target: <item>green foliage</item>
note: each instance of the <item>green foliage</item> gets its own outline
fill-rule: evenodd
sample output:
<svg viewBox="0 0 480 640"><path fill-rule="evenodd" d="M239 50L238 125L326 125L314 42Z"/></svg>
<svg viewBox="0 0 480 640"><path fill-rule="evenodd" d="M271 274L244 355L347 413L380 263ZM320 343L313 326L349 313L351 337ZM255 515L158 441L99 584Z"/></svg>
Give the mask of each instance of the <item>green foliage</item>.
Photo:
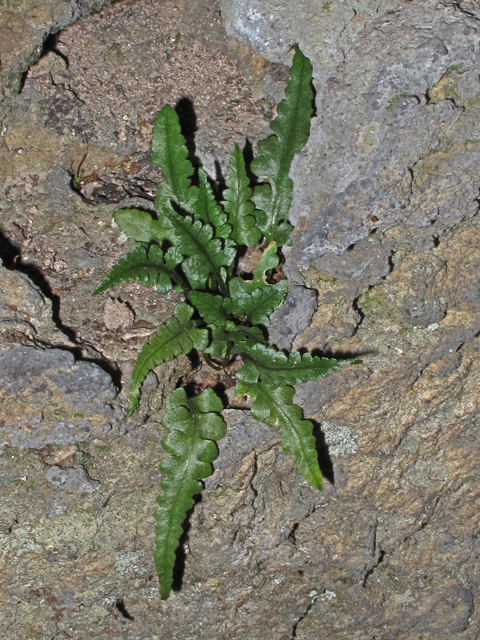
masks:
<svg viewBox="0 0 480 640"><path fill-rule="evenodd" d="M289 211L293 196L293 183L288 174L294 156L303 149L308 139L312 112L313 92L311 87L312 67L310 62L297 47L290 73L291 81L286 88L285 97L277 107L277 115L270 125L274 134L258 143L259 157L252 161L251 168L255 175L269 182L255 187L252 199L259 211L255 214L257 218L257 226L268 241L275 240L280 244L289 244L292 227L288 220Z"/></svg>
<svg viewBox="0 0 480 640"><path fill-rule="evenodd" d="M160 167L167 184L160 183L157 188L157 196L156 209L162 209L165 204L169 208L171 199L188 210L192 197L190 177L194 172L191 162L187 159L188 155L177 114L170 105L165 105L157 115L154 121L152 143L152 149L153 153L150 159L152 163Z"/></svg>
<svg viewBox="0 0 480 640"><path fill-rule="evenodd" d="M161 423L169 434L162 441L162 448L169 454L160 465L160 470L165 475L160 485L164 493L157 498L158 507L154 515L157 521L156 532L156 548L154 556L161 589L161 598L166 599L170 593L177 547L183 531L182 525L188 511L193 505L193 496L202 490L201 480L211 475L212 471L211 463L216 459L218 452L215 442L224 437L226 433L226 425L219 414L223 408L222 402L212 389L207 389L195 398L188 398L184 389L179 388L168 396L166 402L167 412Z"/></svg>
<svg viewBox="0 0 480 640"><path fill-rule="evenodd" d="M322 489L322 476L318 463L312 422L302 419L302 411L300 407L292 402L296 390L289 386L274 386L264 382L249 384L238 382L235 391L237 395L245 395L249 397L252 403L251 413L255 419L263 421L272 428L278 428L282 438L282 447L285 452L292 454L298 469L313 486L320 490Z"/></svg>
<svg viewBox="0 0 480 640"><path fill-rule="evenodd" d="M225 300L225 307L237 318L243 318L255 325L262 325L266 327L269 325L269 317L273 310L282 305L288 290L288 283L285 279L276 284L268 284L266 273L277 266L279 261L277 244L273 242L266 248L254 273L252 280L245 280L240 277L232 278L229 284L230 297Z"/></svg>
<svg viewBox="0 0 480 640"><path fill-rule="evenodd" d="M128 254L125 259L121 259L114 267L98 288L94 291L94 295L101 293L114 286L130 280L137 280L148 286L154 286L158 291L166 292L172 288L172 280L183 282L180 275L173 270L180 260L176 248L171 248L164 254L158 245L153 244L149 247L139 245L135 247L134 251Z"/></svg>
<svg viewBox="0 0 480 640"><path fill-rule="evenodd" d="M171 318L157 329L157 333L151 337L149 342L144 345L137 359L132 375L132 382L130 388L131 405L130 410L130 416L137 407L140 387L144 379L153 368L160 364L171 360L182 353L189 354L193 349L204 350L208 345L208 331L197 327L191 320L194 309L185 303L180 303L175 310L175 317Z"/></svg>
<svg viewBox="0 0 480 640"><path fill-rule="evenodd" d="M165 240L169 241L172 245L176 244L177 239L171 226L167 221L162 224L159 220L155 220L149 213L134 209L120 209L114 215L114 219L116 223L126 235L138 242L145 243L155 243L161 246Z"/></svg>
<svg viewBox="0 0 480 640"><path fill-rule="evenodd" d="M235 144L235 150L229 163L226 182L226 188L223 194L224 200L224 208L228 215L228 219L232 227L232 232L231 236L234 241L241 245L246 245L250 247L255 247L260 240L262 233L255 227L254 209L254 205L251 201L252 191L249 186L249 180L246 173L245 163L243 155L238 144Z"/></svg>
<svg viewBox="0 0 480 640"><path fill-rule="evenodd" d="M237 374L237 379L245 383L256 383L260 380L270 385L278 386L283 385L293 385L300 382L307 382L324 376L340 367L342 363L335 359L320 358L306 353L302 355L298 352L291 352L288 356L283 352L278 350L273 347L262 344L255 344L241 343L234 349L233 353L240 353L245 364Z"/></svg>
<svg viewBox="0 0 480 640"><path fill-rule="evenodd" d="M219 369L239 359L244 363L237 375L236 394L250 398L252 415L281 433L283 449L292 455L299 470L314 487L321 490L322 482L311 422L303 419L301 408L293 403L296 383L309 381L328 374L342 365L338 361L294 352L288 355L268 343L268 328L272 312L283 304L288 291L288 281L273 277L280 265L279 245L287 243L292 229L288 217L294 186L288 175L292 160L308 139L312 111L311 66L309 60L296 48L289 84L271 127L274 134L258 144L260 156L252 161L252 170L264 183L250 186L242 152L237 144L229 163L223 200L213 190L203 169L197 171L198 186L191 186L194 172L176 112L168 105L161 109L154 121L151 161L161 168L165 182L157 185L156 216L134 209L118 210L115 215L117 225L135 241L133 251L119 261L95 292L99 293L129 280L137 280L164 292L176 285L183 290L186 300L176 307L175 316L159 327L139 354L133 371L130 389L130 415L137 408L144 379L153 368L178 356L196 350L210 366ZM167 455L161 463L163 494L158 498L155 560L163 599L170 594L176 552L187 512L193 506L193 496L202 489L200 480L208 476L217 453L215 442L225 435L225 425L220 415L224 405L211 388L190 399L182 387L166 398L167 412L162 422L169 435L161 443ZM238 261L249 246L263 249L257 265L245 278L235 272Z"/></svg>

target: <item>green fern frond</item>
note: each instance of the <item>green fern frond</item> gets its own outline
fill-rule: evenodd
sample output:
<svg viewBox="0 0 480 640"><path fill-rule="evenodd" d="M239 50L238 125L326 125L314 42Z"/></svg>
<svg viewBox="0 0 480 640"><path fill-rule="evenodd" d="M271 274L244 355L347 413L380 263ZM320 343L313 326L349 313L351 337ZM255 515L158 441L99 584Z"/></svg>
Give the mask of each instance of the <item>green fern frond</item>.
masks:
<svg viewBox="0 0 480 640"><path fill-rule="evenodd" d="M254 324L269 327L271 313L277 308L281 306L288 291L288 283L283 281L266 289L255 289L251 292L244 286L242 278L238 278L230 282L230 291L232 299L228 309L238 318L244 317Z"/></svg>
<svg viewBox="0 0 480 640"><path fill-rule="evenodd" d="M258 288L268 286L267 277L267 273L277 267L279 263L278 248L278 244L275 242L271 242L263 252L253 275L252 285L254 288Z"/></svg>
<svg viewBox="0 0 480 640"><path fill-rule="evenodd" d="M259 185L255 187L252 199L260 213L256 213L258 227L269 242L272 238L280 244L287 244L293 227L288 223L289 211L293 195L293 183L288 174L294 156L302 150L308 140L312 110L313 93L311 88L312 76L312 65L297 46L290 72L291 80L285 91L285 98L277 105L277 117L269 124L274 134L258 143L259 156L252 161L251 170L261 179L268 180L268 184Z"/></svg>
<svg viewBox="0 0 480 640"><path fill-rule="evenodd" d="M200 186L197 190L196 199L194 207L194 216L195 220L199 220L206 224L210 225L214 230L214 237L226 239L230 236L232 228L227 222L227 216L222 209L217 203L206 175L204 171L200 168L199 175Z"/></svg>
<svg viewBox="0 0 480 640"><path fill-rule="evenodd" d="M222 241L218 239L213 239L213 231L211 226L205 225L198 221L194 222L191 217L183 217L172 210L170 211L165 210L164 214L170 221L179 239L178 247L185 259L182 265L183 270L188 279L192 289L204 289L208 278L212 276L222 295L229 295L221 267L227 267L233 262L236 252L235 248L229 245L223 246Z"/></svg>
<svg viewBox="0 0 480 640"><path fill-rule="evenodd" d="M284 451L292 454L299 470L314 487L322 489L322 478L318 462L312 423L303 417L301 408L293 402L296 383L314 380L344 365L358 362L314 357L296 352L287 354L268 344L268 327L272 312L283 304L288 291L288 280L274 281L280 258L279 246L290 242L291 226L288 219L294 186L288 175L293 158L305 146L309 133L312 108L312 65L297 47L290 73L291 79L271 127L273 135L258 144L260 156L251 163L252 171L264 182L251 189L241 149L237 143L229 163L223 201L218 203L206 174L198 168L198 186L191 186L194 171L175 110L169 104L163 107L154 120L151 161L160 167L166 182L158 185L155 206L158 217L136 209L123 209L115 213L115 221L122 230L137 242L132 252L118 262L94 294L133 278L166 292L175 281L183 290L187 301L176 306L174 317L159 327L138 355L130 388L130 416L137 406L142 383L153 368L178 356L198 349L209 366L219 369L241 359L244 365L238 373L235 394L250 397L253 417L280 431ZM216 441L225 435L225 424L220 415L222 403L211 388L190 399L181 387L168 396L162 424L169 433L161 443L168 455L161 463L163 494L157 498L155 559L163 600L170 594L176 552L182 532L182 524L196 494L202 490L201 480L211 474L211 463L217 456ZM249 280L233 272L246 246L256 247L263 237L266 247Z"/></svg>
<svg viewBox="0 0 480 640"><path fill-rule="evenodd" d="M194 291L189 294L189 300L195 307L207 325L213 325L217 327L224 327L225 323L227 319L226 315L226 311L224 307L224 298L218 295L214 295L207 293Z"/></svg>
<svg viewBox="0 0 480 640"><path fill-rule="evenodd" d="M178 252L171 248L165 255L157 245L152 245L149 249L139 244L134 250L112 267L111 271L92 295L97 295L121 283L133 280L141 281L144 285L155 287L158 291L165 292L172 288L172 280L184 285L184 280L181 275L175 272L174 268L178 263Z"/></svg>
<svg viewBox="0 0 480 640"><path fill-rule="evenodd" d="M279 263L277 243L272 242L263 253L259 263L254 272L252 280L244 280L240 277L232 278L229 283L230 299L225 302L227 309L238 318L244 317L254 324L258 324L267 327L270 321L269 317L274 310L282 305L288 292L288 282L284 280L270 286L267 281L267 272L275 268Z"/></svg>
<svg viewBox="0 0 480 640"><path fill-rule="evenodd" d="M302 355L298 352L292 352L288 355L272 346L260 344L244 347L241 343L234 349L233 353L240 353L245 364L243 368L237 373L237 378L241 381L247 383L254 383L260 379L271 386L292 385L297 383L315 380L328 374L346 364L351 364L351 361L339 361L335 359L321 358L306 353Z"/></svg>
<svg viewBox="0 0 480 640"><path fill-rule="evenodd" d="M226 182L226 189L223 194L225 211L228 213L228 221L232 228L231 238L240 245L246 245L250 247L255 247L261 239L261 232L255 227L254 207L250 199L253 193L249 186L249 180L246 173L245 163L243 155L238 144L235 144L235 149L229 163Z"/></svg>
<svg viewBox="0 0 480 640"><path fill-rule="evenodd" d="M227 321L224 327L214 326L210 326L211 336L211 341L209 346L204 351L208 354L216 357L223 358L232 353L232 349L239 343L248 343L255 344L258 342L264 343L266 339L261 329L256 326L250 327Z"/></svg>
<svg viewBox="0 0 480 640"><path fill-rule="evenodd" d="M310 484L322 491L322 477L318 462L312 423L302 418L302 409L292 402L295 394L295 388L288 386L282 386L274 388L263 382L250 384L238 382L235 388L235 395L239 396L244 395L248 396L252 403L251 413L254 418L262 421L272 428L278 429L282 439L282 447L285 452L292 455L299 471L303 474Z"/></svg>
<svg viewBox="0 0 480 640"><path fill-rule="evenodd" d="M147 243L155 242L161 246L166 239L172 244L176 244L178 240L168 219L160 221L154 219L150 213L135 209L120 209L114 213L114 221L126 235L138 242Z"/></svg>
<svg viewBox="0 0 480 640"><path fill-rule="evenodd" d="M215 443L226 435L225 423L219 414L223 408L222 403L212 389L208 389L195 398L188 399L184 389L180 388L169 395L166 400L167 412L161 423L169 433L162 442L163 449L169 454L160 465L160 470L165 476L161 483L163 494L156 499L158 505L155 515L157 521L156 532L156 549L154 555L160 586L162 599L167 599L171 589L176 553L180 537L183 532L182 525L188 511L193 505L193 496L202 490L201 480L211 475L212 471L211 463L216 459L219 452Z"/></svg>
<svg viewBox="0 0 480 640"><path fill-rule="evenodd" d="M188 211L195 191L190 190L191 182L190 178L194 172L193 166L188 159L188 151L182 134L178 116L174 109L169 105L165 105L158 113L154 120L152 144L153 153L149 161L160 167L167 184L160 183L157 188L157 195L160 202L155 204L158 211L165 205L165 200L173 199Z"/></svg>
<svg viewBox="0 0 480 640"><path fill-rule="evenodd" d="M157 333L151 337L149 343L144 345L137 359L132 375L132 381L130 387L130 405L129 416L133 413L138 403L140 387L149 372L158 365L171 360L182 353L188 354L194 349L204 350L208 344L208 331L197 327L191 320L194 309L185 303L179 303L175 310L175 317L171 318L157 329Z"/></svg>

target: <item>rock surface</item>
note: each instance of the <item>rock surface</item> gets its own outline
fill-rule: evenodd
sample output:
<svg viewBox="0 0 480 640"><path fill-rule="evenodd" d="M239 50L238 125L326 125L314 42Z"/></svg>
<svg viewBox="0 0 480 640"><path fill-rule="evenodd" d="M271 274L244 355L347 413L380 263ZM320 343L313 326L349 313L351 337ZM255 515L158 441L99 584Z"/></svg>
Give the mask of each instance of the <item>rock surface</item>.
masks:
<svg viewBox="0 0 480 640"><path fill-rule="evenodd" d="M0 128L0 408L0 454L1 637L42 640L76 638L306 640L318 639L473 640L480 635L478 512L479 495L480 245L478 202L480 182L479 81L480 12L477 1L391 0L304 1L301 12L284 0L152 1L22 3L0 15L3 101ZM305 483L279 445L278 435L237 408L225 411L230 433L221 444L217 468L193 511L179 560L184 576L167 602L160 602L153 562L155 497L158 493L162 398L191 367L187 360L157 368L145 381L139 414L126 420L125 393L137 351L156 326L171 315L180 294L158 295L134 283L94 298L92 293L110 266L128 250L128 240L111 221L118 203L151 208L152 190L160 175L147 163L152 117L164 103L181 103L195 153L212 175L223 171L234 143L263 138L287 78L291 45L297 41L313 62L317 111L308 145L291 169L296 188L291 217L296 226L284 269L292 283L288 306L278 312L271 331L276 344L362 358L364 364L343 368L319 382L297 386L297 400L318 427L319 457L326 482L322 494ZM119 371L123 389L115 400Z"/></svg>
<svg viewBox="0 0 480 640"><path fill-rule="evenodd" d="M31 346L11 344L0 347L0 399L2 410L0 425L2 437L1 449L21 448L40 449L49 444L62 444L89 440L98 433L105 433L112 430L113 410L105 405L117 395L110 375L94 363L82 361L76 363L72 353L56 349L39 350Z"/></svg>
<svg viewBox="0 0 480 640"><path fill-rule="evenodd" d="M2 3L0 19L0 51L2 64L0 74L0 96L10 96L22 87L22 74L28 71L30 65L36 62L40 56L49 37L53 36L66 26L76 21L84 14L108 4L112 0L45 0L39 3L31 0L21 0L13 2Z"/></svg>

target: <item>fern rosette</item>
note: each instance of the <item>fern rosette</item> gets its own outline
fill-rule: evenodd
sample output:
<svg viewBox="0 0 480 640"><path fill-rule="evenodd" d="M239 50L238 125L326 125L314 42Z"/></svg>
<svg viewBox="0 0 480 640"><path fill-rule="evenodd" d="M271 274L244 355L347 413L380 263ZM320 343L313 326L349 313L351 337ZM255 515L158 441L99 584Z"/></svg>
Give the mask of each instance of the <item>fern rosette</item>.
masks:
<svg viewBox="0 0 480 640"><path fill-rule="evenodd" d="M322 478L317 458L312 423L304 418L300 407L293 403L296 383L309 381L328 374L344 363L294 352L287 355L268 343L268 328L272 312L283 304L288 291L288 281L271 278L280 263L279 246L290 242L291 225L288 220L294 185L288 174L293 158L304 146L308 138L312 111L311 64L297 47L290 72L291 80L271 125L272 135L258 143L259 157L253 160L250 168L261 181L251 186L241 148L236 144L229 164L223 194L215 193L204 169L194 170L175 110L169 104L163 107L154 120L151 161L160 167L165 181L158 185L154 214L136 209L121 209L115 213L115 222L134 242L133 250L116 264L94 293L99 293L133 279L164 293L176 285L184 291L185 301L177 305L174 316L161 325L140 352L133 370L130 392L130 415L137 409L143 381L153 368L178 356L196 351L212 368L219 369L239 359L242 365L237 374L236 394L250 397L252 416L279 430L283 449L292 455L299 470L314 488L322 489ZM210 475L217 452L216 442L225 435L225 424L221 416L224 404L210 387L195 397L188 397L185 389L179 388L167 397L163 426L168 433L161 443L167 455L161 463L163 493L158 497L155 561L163 600L171 592L176 551L183 530L182 524L196 494L202 490L201 480ZM235 273L239 259L249 248L261 249L261 256L248 278Z"/></svg>

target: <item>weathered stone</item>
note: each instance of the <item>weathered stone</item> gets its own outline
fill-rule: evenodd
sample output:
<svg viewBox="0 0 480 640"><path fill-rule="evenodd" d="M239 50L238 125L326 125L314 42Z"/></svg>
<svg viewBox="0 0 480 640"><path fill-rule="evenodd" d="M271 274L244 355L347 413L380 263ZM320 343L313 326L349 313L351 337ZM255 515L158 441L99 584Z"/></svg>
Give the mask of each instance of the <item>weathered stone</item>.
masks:
<svg viewBox="0 0 480 640"><path fill-rule="evenodd" d="M289 259L293 265L326 264L340 253L346 265L351 261L344 251L377 228L385 229L404 221L427 229L428 234L437 234L478 211L478 122L477 42L480 37L476 14L432 2L388 3L373 1L358 3L308 3L294 16L289 5L279 0L256 0L249 3L247 10L240 0L221 0L228 33L247 43L268 59L277 62L287 60L290 46L297 41L313 62L318 115L312 122L312 132L305 151L294 163L292 171L295 187L291 218L296 225L295 240ZM449 87L442 91L435 89L442 78L449 78ZM429 22L431 29L427 37L416 25Z"/></svg>
<svg viewBox="0 0 480 640"><path fill-rule="evenodd" d="M205 490L214 491L218 486L230 483L230 474L235 473L242 465L246 456L251 455L252 451L260 452L271 448L280 441L277 433L264 424L255 420L246 412L230 409L223 413L228 425L227 435L219 443L219 455L215 462L215 470L213 475L205 480Z"/></svg>
<svg viewBox="0 0 480 640"><path fill-rule="evenodd" d="M76 363L74 357L70 352L57 349L40 350L33 347L12 344L7 346L0 346L1 411L0 416L1 448L41 448L48 444L61 444L87 440L98 434L104 434L112 429L113 411L106 404L117 395L111 376L94 363L81 361Z"/></svg>
<svg viewBox="0 0 480 640"><path fill-rule="evenodd" d="M223 0L218 4L141 0L117 3L63 31L56 47L29 70L21 95L5 103L0 140L0 222L5 235L42 274L59 300L56 317L74 333L79 346L119 364L124 391L114 416L126 415L126 392L136 353L181 298L174 291L162 297L134 282L113 293L136 314L132 325L105 326L105 298L90 296L110 266L130 248L111 220L117 201L151 210L152 185L158 178L146 168L152 116L166 101L174 104L187 95L194 103L198 129L195 152L214 176L216 158L223 167L234 144L249 136L253 145L269 132L267 123L286 83L291 44L297 41L313 62L317 112L308 146L294 163L293 246L284 253L293 296L271 329L278 344L364 360L316 382L297 386L297 399L314 424L325 483L323 494L306 485L280 446L277 433L234 409L225 411L229 434L219 445L218 467L190 516L188 533L182 540L183 582L166 603L159 600L153 560L155 495L159 492L163 397L188 370L187 361L159 366L142 387L142 408L113 439L100 431L112 418L103 406L112 391L107 375L57 349L14 383L9 377L8 392L28 400L32 418L41 405L47 418L29 433L10 430L20 443L0 455L2 566L0 583L3 615L0 636L10 638L116 637L181 639L244 638L251 640L375 638L402 640L474 640L480 633L478 574L480 274L478 214L479 159L479 9L475 0L303 2L301 7L278 0ZM22 328L1 333L5 350L31 348L35 340L58 346L62 332L51 326L51 304L19 272L0 272L6 293L0 314ZM96 414L75 417L75 406L95 406ZM66 422L76 422L74 437L65 440ZM70 415L48 421L56 406ZM81 437L79 422L95 425ZM50 441L36 437L45 427Z"/></svg>
<svg viewBox="0 0 480 640"><path fill-rule="evenodd" d="M42 52L45 41L51 34L56 34L67 25L71 24L80 18L83 14L109 3L112 0L47 0L40 3L29 0L23 0L19 2L3 4L0 19L0 51L2 63L0 75L0 95L10 95L21 88L21 76L31 65L37 61Z"/></svg>
<svg viewBox="0 0 480 640"><path fill-rule="evenodd" d="M292 284L283 306L272 314L271 325L269 328L269 335L272 343L276 345L278 349L285 349L289 350L296 335L308 327L316 307L316 296L314 291L308 289L304 286Z"/></svg>
<svg viewBox="0 0 480 640"><path fill-rule="evenodd" d="M28 339L55 345L73 346L70 340L55 325L52 318L53 314L51 301L44 296L39 288L24 274L6 269L0 265L0 289L2 293L0 300L0 335L4 341L8 341L10 336L21 335Z"/></svg>
<svg viewBox="0 0 480 640"><path fill-rule="evenodd" d="M46 477L53 486L60 489L80 494L91 494L98 488L99 483L89 479L83 467L65 470L59 467L51 466L46 473Z"/></svg>

